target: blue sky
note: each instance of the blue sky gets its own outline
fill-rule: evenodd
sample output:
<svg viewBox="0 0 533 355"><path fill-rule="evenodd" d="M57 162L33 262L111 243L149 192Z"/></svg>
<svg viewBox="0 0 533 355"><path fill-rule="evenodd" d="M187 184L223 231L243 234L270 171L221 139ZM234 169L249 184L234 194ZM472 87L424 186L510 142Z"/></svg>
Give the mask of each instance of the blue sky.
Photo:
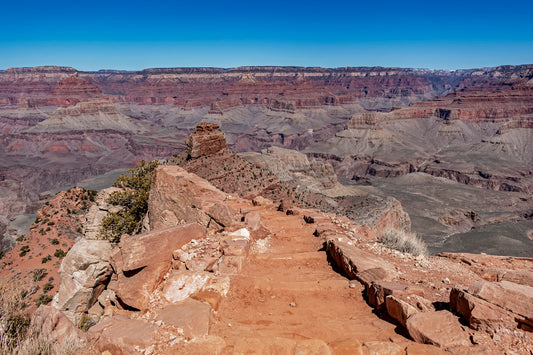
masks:
<svg viewBox="0 0 533 355"><path fill-rule="evenodd" d="M72 66L80 70L117 69L134 70L157 67L203 66L228 67L247 65L286 65L331 67L352 66L381 66L450 69L533 63L533 1L462 1L450 0L443 2L421 1L195 1L95 1L90 2L60 1L23 1L3 3L0 27L0 69L25 66L50 65Z"/></svg>

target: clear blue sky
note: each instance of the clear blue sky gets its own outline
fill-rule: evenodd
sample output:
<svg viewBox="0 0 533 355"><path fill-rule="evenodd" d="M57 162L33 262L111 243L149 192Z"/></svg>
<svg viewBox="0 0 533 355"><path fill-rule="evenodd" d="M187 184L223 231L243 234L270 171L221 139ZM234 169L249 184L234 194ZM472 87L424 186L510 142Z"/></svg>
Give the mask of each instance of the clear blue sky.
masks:
<svg viewBox="0 0 533 355"><path fill-rule="evenodd" d="M352 66L382 66L450 69L533 63L533 1L467 1L407 1L277 1L121 1L18 1L6 0L2 5L2 20L0 24L0 69L25 66L52 65L71 66L81 70L116 69L134 70L157 67L201 66L232 67L246 65L286 65L331 67Z"/></svg>

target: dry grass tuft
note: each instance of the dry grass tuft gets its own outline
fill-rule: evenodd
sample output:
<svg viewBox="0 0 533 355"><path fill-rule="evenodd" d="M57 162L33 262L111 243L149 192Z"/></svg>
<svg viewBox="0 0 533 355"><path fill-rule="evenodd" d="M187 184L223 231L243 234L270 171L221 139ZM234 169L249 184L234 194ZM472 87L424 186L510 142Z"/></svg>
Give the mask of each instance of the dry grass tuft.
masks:
<svg viewBox="0 0 533 355"><path fill-rule="evenodd" d="M10 282L2 282L0 285L0 354L12 354L18 346L22 344L26 339L30 322L30 318L25 310L26 306L24 302L25 292L15 287Z"/></svg>
<svg viewBox="0 0 533 355"><path fill-rule="evenodd" d="M426 245L415 233L407 232L400 230L387 229L378 240L381 243L387 247L393 249L400 251L400 252L409 253L415 256L422 255L428 255L429 253Z"/></svg>

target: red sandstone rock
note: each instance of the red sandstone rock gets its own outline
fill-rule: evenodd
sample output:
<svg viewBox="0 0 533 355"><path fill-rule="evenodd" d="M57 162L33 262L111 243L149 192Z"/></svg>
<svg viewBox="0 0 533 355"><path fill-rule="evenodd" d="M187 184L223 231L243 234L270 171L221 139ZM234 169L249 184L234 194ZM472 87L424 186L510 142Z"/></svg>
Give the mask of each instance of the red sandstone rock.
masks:
<svg viewBox="0 0 533 355"><path fill-rule="evenodd" d="M127 355L137 353L136 349L143 350L149 347L154 342L157 327L152 324L142 320L136 319L129 319L127 316L119 315L104 320L89 329L88 336L94 345L96 349L102 353L106 351L112 354L121 355Z"/></svg>
<svg viewBox="0 0 533 355"><path fill-rule="evenodd" d="M269 354L292 355L294 354L294 350L296 346L296 341L291 339L281 338L240 338L235 342L233 354L237 355L254 354Z"/></svg>
<svg viewBox="0 0 533 355"><path fill-rule="evenodd" d="M368 286L372 281L391 280L396 273L393 267L386 261L377 256L363 251L356 247L349 239L340 237L328 237L326 241L326 247L330 256L334 259L337 265L352 279L358 278Z"/></svg>
<svg viewBox="0 0 533 355"><path fill-rule="evenodd" d="M483 330L491 333L505 326L511 328L515 327L514 317L510 313L499 307L491 303L485 301L468 293L467 291L454 287L450 294L450 309L459 314L466 320L467 320L471 328L478 330Z"/></svg>
<svg viewBox="0 0 533 355"><path fill-rule="evenodd" d="M412 315L418 312L415 308L408 303L401 300L392 295L388 295L385 299L387 314L394 319L398 321L401 326L406 327L407 319Z"/></svg>
<svg viewBox="0 0 533 355"><path fill-rule="evenodd" d="M457 318L451 313L447 311L439 311L437 312L429 312L417 313L413 315L407 320L406 325L410 335L416 342L435 345L444 348L449 348L455 346L466 346L470 345L469 336L462 328Z"/></svg>
<svg viewBox="0 0 533 355"><path fill-rule="evenodd" d="M345 340L337 341L329 344L330 348L332 349L332 353L336 355L363 355L363 345L359 340L355 339L347 339Z"/></svg>
<svg viewBox="0 0 533 355"><path fill-rule="evenodd" d="M156 318L166 324L182 329L185 337L190 338L202 337L208 335L211 316L211 307L206 303L188 298L181 302L169 305L163 308Z"/></svg>
<svg viewBox="0 0 533 355"><path fill-rule="evenodd" d="M247 228L248 229L253 232L254 231L258 230L261 226L261 213L258 211L250 211L244 215L244 222Z"/></svg>
<svg viewBox="0 0 533 355"><path fill-rule="evenodd" d="M478 297L521 316L533 318L533 288L528 286L520 285L505 281L494 283L482 281L476 281L469 287L468 292Z"/></svg>
<svg viewBox="0 0 533 355"><path fill-rule="evenodd" d="M207 213L214 205L222 203L226 197L226 194L216 188L207 181L177 166L160 166L155 170L148 206L149 225L152 230L165 228L173 226L177 224L192 223L197 223L205 227L209 225L211 218ZM222 216L223 221L230 220L231 210L227 209L222 213L216 214ZM219 213L223 208L218 208Z"/></svg>
<svg viewBox="0 0 533 355"><path fill-rule="evenodd" d="M200 123L186 141L188 157L194 159L203 156L207 156L216 154L228 147L223 132L218 129L218 125L210 123Z"/></svg>
<svg viewBox="0 0 533 355"><path fill-rule="evenodd" d="M381 281L372 281L367 290L367 294L368 300L370 305L376 308L380 309L385 307L385 301L387 296L392 295L399 297L405 297L411 294L415 294L420 296L424 296L423 290L398 283L399 282Z"/></svg>
<svg viewBox="0 0 533 355"><path fill-rule="evenodd" d="M220 247L224 255L229 256L247 256L249 251L250 244L249 239L245 238L231 238L233 239L226 238L221 242Z"/></svg>
<svg viewBox="0 0 533 355"><path fill-rule="evenodd" d="M132 237L122 238L117 249L112 256L112 264L114 271L118 276L118 280L115 291L118 297L124 304L137 309L143 309L151 293L155 289L171 266L173 251L194 239L204 238L206 234L205 228L197 224L188 224Z"/></svg>
<svg viewBox="0 0 533 355"><path fill-rule="evenodd" d="M363 344L366 349L369 355L371 354L376 355L380 354L385 355L404 355L404 348L397 344L390 342L366 342Z"/></svg>
<svg viewBox="0 0 533 355"><path fill-rule="evenodd" d="M214 221L223 227L230 227L235 224L238 220L238 212L234 209L226 204L222 202L217 202L211 207L210 207L207 213Z"/></svg>

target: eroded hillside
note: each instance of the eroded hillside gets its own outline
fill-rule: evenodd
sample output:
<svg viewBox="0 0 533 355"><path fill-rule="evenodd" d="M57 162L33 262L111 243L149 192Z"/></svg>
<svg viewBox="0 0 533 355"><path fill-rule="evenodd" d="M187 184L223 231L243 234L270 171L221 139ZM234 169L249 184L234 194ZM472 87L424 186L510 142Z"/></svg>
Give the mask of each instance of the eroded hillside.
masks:
<svg viewBox="0 0 533 355"><path fill-rule="evenodd" d="M231 150L238 152L264 152L262 157L247 156L248 160L265 165L281 152L271 150L274 146L305 152L312 167L295 173L302 184L310 183L302 174L332 176L323 162L330 164L342 183L357 183L359 192L396 196L411 216L414 230L424 237L434 251L455 250L510 254L531 255L532 172L531 163L532 66L526 65L469 70L446 71L388 68L350 68L248 67L229 69L205 68L149 69L137 72L115 71L83 72L64 67L15 68L0 72L0 235L4 236L3 248L7 249L29 226L25 223L50 195L48 191L74 185L81 180L120 168L129 168L141 159L168 158L183 149L185 139L199 122L215 122L224 130ZM347 211L360 200L350 197L336 203L338 207ZM283 187L282 165L275 163L274 174ZM449 204L462 198L465 189L470 191L467 205ZM404 184L420 190L420 194L403 191ZM501 195L489 196L480 189L500 191ZM234 164L236 157L227 155L227 164ZM483 246L483 234L493 238ZM473 239L480 248L466 242ZM499 247L489 249L494 240ZM255 193L258 187L246 187Z"/></svg>

